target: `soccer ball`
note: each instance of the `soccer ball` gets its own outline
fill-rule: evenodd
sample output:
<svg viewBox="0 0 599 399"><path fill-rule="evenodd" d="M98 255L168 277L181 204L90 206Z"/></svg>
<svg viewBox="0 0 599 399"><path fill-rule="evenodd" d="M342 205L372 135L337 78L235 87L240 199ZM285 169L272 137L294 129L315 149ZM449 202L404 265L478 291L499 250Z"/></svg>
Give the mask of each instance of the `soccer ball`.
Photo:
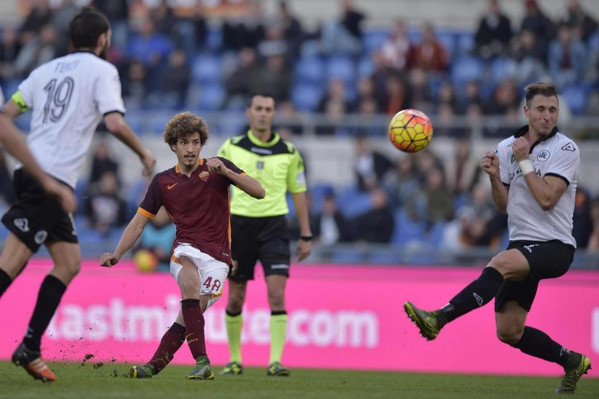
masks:
<svg viewBox="0 0 599 399"><path fill-rule="evenodd" d="M395 147L404 152L411 153L418 152L427 147L431 140L433 133L433 128L432 123L427 115L420 111L412 109L404 109L395 114L389 125L388 133L390 141Z"/></svg>
<svg viewBox="0 0 599 399"><path fill-rule="evenodd" d="M133 258L138 270L142 272L152 272L156 270L158 265L158 260L155 255L151 252L144 249L139 249L135 254Z"/></svg>

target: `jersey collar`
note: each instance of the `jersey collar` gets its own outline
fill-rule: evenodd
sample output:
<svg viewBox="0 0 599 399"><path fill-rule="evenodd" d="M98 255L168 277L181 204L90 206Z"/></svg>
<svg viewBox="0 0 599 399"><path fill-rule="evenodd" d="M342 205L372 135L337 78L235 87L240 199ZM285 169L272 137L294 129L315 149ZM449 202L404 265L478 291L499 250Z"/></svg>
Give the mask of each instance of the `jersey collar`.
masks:
<svg viewBox="0 0 599 399"><path fill-rule="evenodd" d="M267 142L263 142L256 137L252 132L251 130L248 130L247 135L251 142L256 145L264 147L269 147L273 146L279 142L280 138L280 137L277 132L272 132L270 137L268 141Z"/></svg>
<svg viewBox="0 0 599 399"><path fill-rule="evenodd" d="M199 166L202 166L204 164L205 160L205 159L200 157L198 163ZM178 174L182 173L181 172L179 166L178 168L178 164L176 164L175 167L175 172Z"/></svg>
<svg viewBox="0 0 599 399"><path fill-rule="evenodd" d="M556 125L549 135L544 138L541 139L536 141L531 147L529 153L532 153L533 150L536 145L553 137L558 133L558 129ZM515 138L521 137L525 135L528 131L529 129L529 125L525 125L518 129L514 135Z"/></svg>

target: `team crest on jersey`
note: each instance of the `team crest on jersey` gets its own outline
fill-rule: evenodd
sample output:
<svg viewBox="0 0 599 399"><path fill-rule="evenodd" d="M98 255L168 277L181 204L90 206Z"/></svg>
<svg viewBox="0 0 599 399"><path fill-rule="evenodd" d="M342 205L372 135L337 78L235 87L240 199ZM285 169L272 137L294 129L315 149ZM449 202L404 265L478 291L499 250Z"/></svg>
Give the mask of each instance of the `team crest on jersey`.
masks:
<svg viewBox="0 0 599 399"><path fill-rule="evenodd" d="M258 170L262 170L264 167L264 162L262 161L258 161L256 167Z"/></svg>
<svg viewBox="0 0 599 399"><path fill-rule="evenodd" d="M543 150L537 154L537 160L540 162L544 162L548 160L550 156L550 152L547 150Z"/></svg>
<svg viewBox="0 0 599 399"><path fill-rule="evenodd" d="M205 171L201 171L198 176L199 176L200 179L205 182L208 180L210 172L209 174L209 172L204 170Z"/></svg>

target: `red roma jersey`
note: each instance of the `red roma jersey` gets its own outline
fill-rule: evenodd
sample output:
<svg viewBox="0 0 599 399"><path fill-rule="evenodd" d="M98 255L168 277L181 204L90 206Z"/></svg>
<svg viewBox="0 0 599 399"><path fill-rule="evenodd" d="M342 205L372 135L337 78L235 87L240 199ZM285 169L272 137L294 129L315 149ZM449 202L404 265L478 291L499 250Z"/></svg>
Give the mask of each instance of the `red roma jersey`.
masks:
<svg viewBox="0 0 599 399"><path fill-rule="evenodd" d="M171 251L180 244L188 244L213 257L228 264L232 264L230 245L230 210L229 187L231 180L217 173L210 173L206 165L206 159L200 158L198 167L189 177L179 171L178 165L155 175L140 205L138 212L152 220L163 205L176 226L176 236ZM233 172L240 174L245 173L226 158L218 158Z"/></svg>

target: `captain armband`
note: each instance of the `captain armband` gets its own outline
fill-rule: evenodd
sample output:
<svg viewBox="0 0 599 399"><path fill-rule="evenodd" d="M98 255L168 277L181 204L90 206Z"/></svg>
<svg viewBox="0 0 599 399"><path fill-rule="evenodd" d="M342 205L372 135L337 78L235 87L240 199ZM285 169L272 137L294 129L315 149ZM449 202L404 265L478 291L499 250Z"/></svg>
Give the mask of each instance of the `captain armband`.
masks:
<svg viewBox="0 0 599 399"><path fill-rule="evenodd" d="M11 97L11 100L17 105L21 113L24 113L29 109L20 91L16 91Z"/></svg>

